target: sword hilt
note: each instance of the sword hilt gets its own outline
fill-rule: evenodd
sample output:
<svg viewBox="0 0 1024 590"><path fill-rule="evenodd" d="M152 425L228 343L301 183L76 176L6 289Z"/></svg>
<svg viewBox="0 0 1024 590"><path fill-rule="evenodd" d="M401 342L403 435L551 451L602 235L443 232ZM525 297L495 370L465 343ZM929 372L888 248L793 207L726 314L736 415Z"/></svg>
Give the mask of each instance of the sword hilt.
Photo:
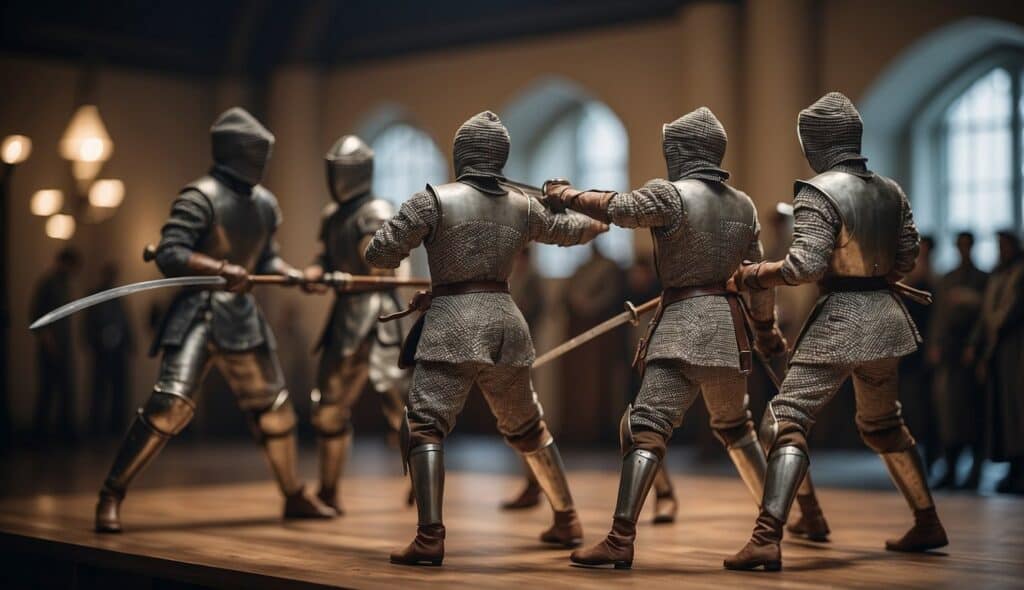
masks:
<svg viewBox="0 0 1024 590"><path fill-rule="evenodd" d="M142 253L142 257L145 262L151 262L156 259L157 251L157 246L151 243L145 246Z"/></svg>

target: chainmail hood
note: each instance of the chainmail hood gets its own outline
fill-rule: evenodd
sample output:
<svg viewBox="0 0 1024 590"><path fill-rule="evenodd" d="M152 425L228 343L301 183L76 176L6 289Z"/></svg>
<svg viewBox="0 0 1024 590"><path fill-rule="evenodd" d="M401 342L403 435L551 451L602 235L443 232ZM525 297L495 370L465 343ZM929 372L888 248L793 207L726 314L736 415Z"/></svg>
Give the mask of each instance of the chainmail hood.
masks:
<svg viewBox="0 0 1024 590"><path fill-rule="evenodd" d="M275 141L274 135L242 107L233 107L220 115L211 127L212 151L216 169L229 175L249 185L256 185L261 181Z"/></svg>
<svg viewBox="0 0 1024 590"><path fill-rule="evenodd" d="M471 184L496 185L497 181L503 179L503 168L508 158L510 147L510 140L507 130L497 115L490 111L485 111L468 119L457 131L454 138L453 157L456 176L459 181L467 181Z"/></svg>
<svg viewBox="0 0 1024 590"><path fill-rule="evenodd" d="M706 107L701 107L663 126L663 149L668 171L668 180L675 181L684 178L696 178L714 181L723 181L729 177L729 173L720 167L725 154L727 143L727 136L724 128L711 110Z"/></svg>
<svg viewBox="0 0 1024 590"><path fill-rule="evenodd" d="M339 203L343 203L370 191L372 182L374 152L362 139L354 135L345 135L338 139L325 156L328 183L334 200Z"/></svg>
<svg viewBox="0 0 1024 590"><path fill-rule="evenodd" d="M804 154L813 170L818 173L824 172L842 163L864 163L867 159L860 153L861 147L863 124L860 114L850 100L840 92L830 92L799 113L798 120L798 134Z"/></svg>

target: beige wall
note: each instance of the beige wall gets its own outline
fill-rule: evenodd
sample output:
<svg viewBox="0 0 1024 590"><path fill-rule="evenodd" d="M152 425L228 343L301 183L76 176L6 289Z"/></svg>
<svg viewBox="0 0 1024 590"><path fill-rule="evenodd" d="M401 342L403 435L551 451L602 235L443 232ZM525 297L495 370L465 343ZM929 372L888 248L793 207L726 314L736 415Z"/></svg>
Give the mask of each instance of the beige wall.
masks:
<svg viewBox="0 0 1024 590"><path fill-rule="evenodd" d="M261 91L267 124L279 137L267 185L278 194L287 222L281 233L285 254L299 264L307 262L314 248L319 212L326 198L320 157L338 135L357 130L384 104L396 104L433 137L447 156L453 131L467 117L483 109L501 110L535 81L553 75L573 81L610 106L622 120L630 136L630 175L633 185L664 173L660 144L661 124L705 103L725 122L731 141L726 163L738 185L748 190L764 210L789 196L792 178L808 174L794 135L796 111L825 90L838 89L857 99L889 63L924 34L966 16L983 15L1024 24L1020 3L1006 0L952 2L861 0L754 0L739 3L697 2L685 6L676 16L657 21L424 53L336 68L328 72L296 66L281 67ZM142 245L155 239L171 198L182 183L205 171L208 161L207 127L220 108L250 94L238 79L211 81L104 68L97 77L97 101L117 147L105 173L123 178L128 188L126 203L110 222L83 229L75 242L90 256L88 271L110 257L122 262L124 281L148 279L156 273L138 259ZM63 180L66 167L56 154L56 142L70 114L77 71L72 65L22 58L0 58L0 77L9 83L0 95L0 133L22 132L35 140L34 157L18 170L13 187L11 242L15 252L10 284L14 318L10 382L20 425L26 422L33 392L33 346L25 330L31 287L60 244L43 237L42 220L28 215L27 200L32 191ZM301 333L314 335L325 314L325 300L304 301L295 293L268 293L268 315L278 323L286 305L294 308ZM146 393L155 368L140 355L135 368L136 400ZM129 302L137 326L142 326L150 297L140 295Z"/></svg>

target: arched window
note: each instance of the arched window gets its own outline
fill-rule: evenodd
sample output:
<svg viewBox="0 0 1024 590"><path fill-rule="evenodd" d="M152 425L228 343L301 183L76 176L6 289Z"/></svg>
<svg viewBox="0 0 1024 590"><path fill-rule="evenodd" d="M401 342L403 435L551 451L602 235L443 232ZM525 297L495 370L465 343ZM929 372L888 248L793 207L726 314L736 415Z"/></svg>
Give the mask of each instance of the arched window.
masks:
<svg viewBox="0 0 1024 590"><path fill-rule="evenodd" d="M568 98L557 92L550 92L550 100L543 100L544 89L523 101L534 116L547 110L550 116L538 119L533 131L524 137L517 135L516 116L511 116L510 130L513 142L513 152L507 172L513 177L522 174L525 180L536 183L555 177L568 177L577 187L613 190L628 190L628 136L624 127L615 114L601 102L580 96ZM558 278L570 276L591 254L588 248L562 248L554 246L539 246L536 250L537 269L545 276ZM628 266L634 259L633 232L622 228L614 227L596 240L602 252L622 266Z"/></svg>
<svg viewBox="0 0 1024 590"><path fill-rule="evenodd" d="M934 235L937 243L935 265L939 271L946 271L956 264L957 258L954 247L955 233L970 230L975 236L974 262L983 269L991 269L999 255L995 231L1006 229L1020 230L1024 225L1024 104L1021 88L1024 83L1024 54L1012 52L992 55L978 61L942 87L922 110L914 127L913 138L914 191L912 197L920 231Z"/></svg>
<svg viewBox="0 0 1024 590"><path fill-rule="evenodd" d="M998 252L994 232L1010 227L1021 228L1021 177L1024 167L1021 152L1022 141L1021 112L1024 107L1020 95L1023 63L999 65L980 76L945 109L940 127L940 160L943 164L939 187L944 201L938 214L944 244L951 244L950 233L968 229L976 234L975 260L986 269L995 263Z"/></svg>
<svg viewBox="0 0 1024 590"><path fill-rule="evenodd" d="M374 164L373 190L375 194L392 202L396 209L406 200L416 192L423 190L426 184L439 184L447 182L449 177L446 161L429 135L407 123L395 122L384 127L370 138L370 144L375 153ZM413 273L420 276L427 276L426 251L421 247L412 252L411 265Z"/></svg>

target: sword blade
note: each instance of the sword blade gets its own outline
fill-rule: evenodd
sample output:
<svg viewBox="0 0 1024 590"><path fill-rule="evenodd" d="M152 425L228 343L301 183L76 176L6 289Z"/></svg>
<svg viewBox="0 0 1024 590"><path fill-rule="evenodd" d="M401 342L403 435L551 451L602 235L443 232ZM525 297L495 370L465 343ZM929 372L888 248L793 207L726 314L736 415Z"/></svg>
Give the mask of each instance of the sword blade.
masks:
<svg viewBox="0 0 1024 590"><path fill-rule="evenodd" d="M546 364L572 350L620 326L633 321L640 316L654 309L660 300L660 296L644 303L638 307L632 308L631 304L627 304L628 309L559 345L537 358L532 366L537 368Z"/></svg>
<svg viewBox="0 0 1024 590"><path fill-rule="evenodd" d="M223 286L227 281L221 276L187 276L160 279L124 285L100 292L71 302L55 309L44 315L31 324L29 330L36 330L51 324L77 312L107 301L144 291L163 288L190 286Z"/></svg>

